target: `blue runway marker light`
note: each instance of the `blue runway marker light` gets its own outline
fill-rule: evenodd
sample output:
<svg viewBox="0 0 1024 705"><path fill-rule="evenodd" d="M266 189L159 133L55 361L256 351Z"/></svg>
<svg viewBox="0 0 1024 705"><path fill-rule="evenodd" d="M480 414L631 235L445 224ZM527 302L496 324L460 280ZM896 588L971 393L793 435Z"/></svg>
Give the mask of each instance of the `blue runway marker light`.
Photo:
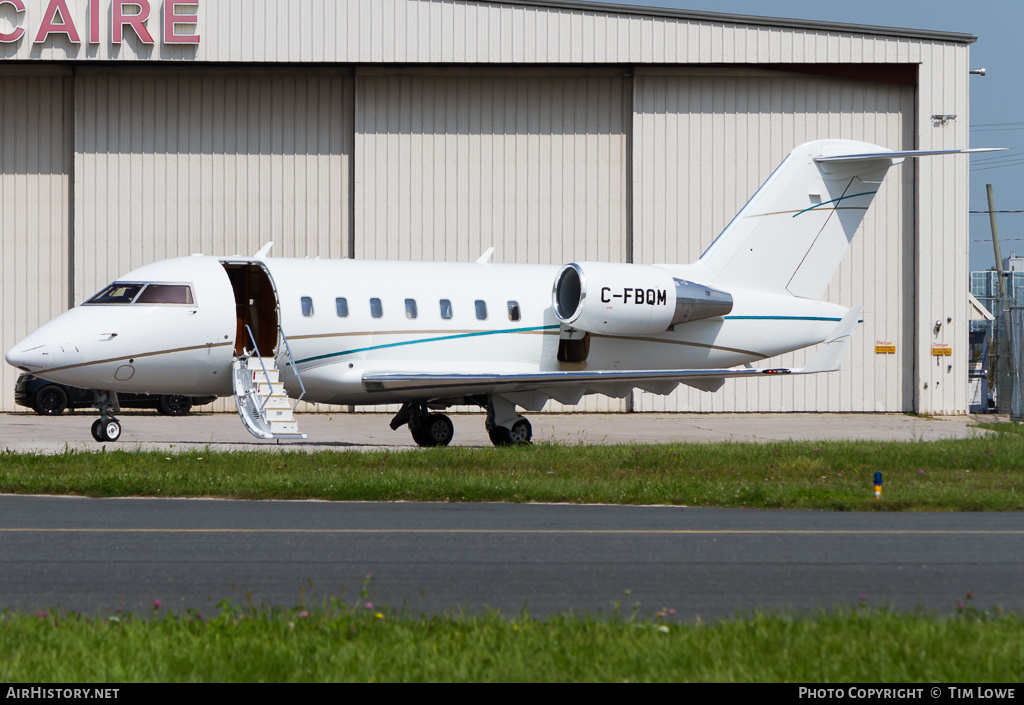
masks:
<svg viewBox="0 0 1024 705"><path fill-rule="evenodd" d="M879 470L874 473L874 493L876 499L880 499L881 495L882 483L882 474Z"/></svg>

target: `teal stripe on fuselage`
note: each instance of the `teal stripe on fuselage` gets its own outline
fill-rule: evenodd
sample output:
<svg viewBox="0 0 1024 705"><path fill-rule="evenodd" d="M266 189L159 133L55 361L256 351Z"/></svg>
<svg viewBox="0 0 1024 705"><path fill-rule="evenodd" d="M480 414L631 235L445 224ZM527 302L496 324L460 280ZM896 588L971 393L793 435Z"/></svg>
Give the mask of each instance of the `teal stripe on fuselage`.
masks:
<svg viewBox="0 0 1024 705"><path fill-rule="evenodd" d="M485 331L444 336L414 340L407 340L341 351L297 360L295 364L300 364L353 354L409 345L436 342L440 342L464 338L513 333L520 333L559 329L560 325L551 325L526 328ZM827 317L783 316L725 316L725 320L781 320L804 321L828 321L839 322L841 318Z"/></svg>
<svg viewBox="0 0 1024 705"><path fill-rule="evenodd" d="M559 329L558 325L525 328L485 331L444 336L414 340L408 340L353 349L306 358L297 360L295 364L299 364L346 355L383 349L416 344L446 341L465 338L512 333L520 333Z"/></svg>

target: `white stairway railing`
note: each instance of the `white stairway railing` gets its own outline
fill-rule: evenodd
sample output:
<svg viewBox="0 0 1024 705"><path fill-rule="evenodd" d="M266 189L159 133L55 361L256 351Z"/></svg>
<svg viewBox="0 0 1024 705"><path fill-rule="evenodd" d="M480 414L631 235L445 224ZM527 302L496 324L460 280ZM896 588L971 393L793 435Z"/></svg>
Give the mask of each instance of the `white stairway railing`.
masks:
<svg viewBox="0 0 1024 705"><path fill-rule="evenodd" d="M244 354L235 358L232 368L234 395L239 415L246 429L255 437L267 440L278 439L305 439L306 435L299 433L292 403L279 379L279 370L273 357L261 357L253 339L253 352Z"/></svg>

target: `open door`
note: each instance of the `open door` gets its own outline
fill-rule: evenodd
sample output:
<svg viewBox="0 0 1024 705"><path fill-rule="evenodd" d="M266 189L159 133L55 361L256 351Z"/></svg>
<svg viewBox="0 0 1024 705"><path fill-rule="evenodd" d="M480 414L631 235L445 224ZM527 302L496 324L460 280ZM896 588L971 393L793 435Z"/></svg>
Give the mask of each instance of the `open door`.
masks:
<svg viewBox="0 0 1024 705"><path fill-rule="evenodd" d="M253 339L262 356L271 358L275 355L278 342L278 305L275 288L268 274L260 264L255 262L244 262L238 263L224 262L223 265L229 277L234 293L236 312L236 332L234 350L235 357L253 352ZM252 334L252 339L246 329L247 325Z"/></svg>
<svg viewBox="0 0 1024 705"><path fill-rule="evenodd" d="M223 265L233 288L236 312L236 330L232 371L232 380L237 410L244 425L253 436L266 440L287 438L292 439L306 438L298 430L293 414L294 408L281 381L276 359L279 340L279 311L276 290L268 273L259 262L250 261L238 262L224 261Z"/></svg>

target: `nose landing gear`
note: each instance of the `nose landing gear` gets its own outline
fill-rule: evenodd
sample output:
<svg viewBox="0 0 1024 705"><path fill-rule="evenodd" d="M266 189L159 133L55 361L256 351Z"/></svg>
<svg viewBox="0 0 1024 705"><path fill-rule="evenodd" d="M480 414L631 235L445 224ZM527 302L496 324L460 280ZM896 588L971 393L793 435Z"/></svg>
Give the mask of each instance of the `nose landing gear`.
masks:
<svg viewBox="0 0 1024 705"><path fill-rule="evenodd" d="M97 391L95 396L96 404L102 416L93 422L91 429L92 436L98 442L110 442L117 441L121 436L122 428L118 419L111 414L120 411L116 393Z"/></svg>
<svg viewBox="0 0 1024 705"><path fill-rule="evenodd" d="M99 442L110 442L118 440L121 434L121 425L118 419L111 417L105 418L101 418L94 421L91 429L93 438Z"/></svg>

